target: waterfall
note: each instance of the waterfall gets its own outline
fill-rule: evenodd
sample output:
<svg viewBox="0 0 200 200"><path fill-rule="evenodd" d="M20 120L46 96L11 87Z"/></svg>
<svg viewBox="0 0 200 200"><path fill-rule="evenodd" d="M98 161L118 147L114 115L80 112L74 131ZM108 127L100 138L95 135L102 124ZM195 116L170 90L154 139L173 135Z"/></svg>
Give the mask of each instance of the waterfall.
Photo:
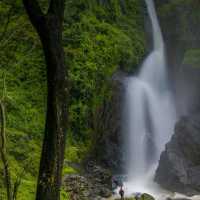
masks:
<svg viewBox="0 0 200 200"><path fill-rule="evenodd" d="M137 76L128 77L125 82L126 88L124 111L124 126L123 131L127 134L126 149L128 179L129 185L128 187L131 192L139 192L136 190L146 190L143 192L147 192L145 186L153 175L161 153L172 134L176 117L175 113L175 109L172 96L169 85L166 64L163 38L159 24L153 0L145 0L152 26L152 30L153 48L151 52L144 61Z"/></svg>

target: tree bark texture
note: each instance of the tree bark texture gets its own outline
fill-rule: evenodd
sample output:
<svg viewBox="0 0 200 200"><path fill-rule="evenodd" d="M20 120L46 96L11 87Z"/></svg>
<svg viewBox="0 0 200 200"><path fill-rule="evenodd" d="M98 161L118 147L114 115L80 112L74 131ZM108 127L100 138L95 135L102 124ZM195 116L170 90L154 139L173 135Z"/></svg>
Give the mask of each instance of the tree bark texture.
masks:
<svg viewBox="0 0 200 200"><path fill-rule="evenodd" d="M29 17L39 36L42 44L46 62L47 72L47 83L48 89L46 118L45 133L43 143L37 189L36 200L60 200L60 192L62 171L66 138L67 122L67 105L68 99L67 68L65 64L64 51L62 44L62 37L64 14L64 0L51 0L47 14L43 14L37 0L23 0L24 5Z"/></svg>

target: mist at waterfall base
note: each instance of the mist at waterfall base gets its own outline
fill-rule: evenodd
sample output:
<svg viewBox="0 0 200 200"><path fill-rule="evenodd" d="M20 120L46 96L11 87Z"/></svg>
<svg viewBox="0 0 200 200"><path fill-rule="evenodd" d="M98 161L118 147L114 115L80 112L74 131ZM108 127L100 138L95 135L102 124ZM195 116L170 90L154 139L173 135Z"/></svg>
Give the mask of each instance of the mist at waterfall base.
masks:
<svg viewBox="0 0 200 200"><path fill-rule="evenodd" d="M148 193L154 195L159 194L160 188L153 182L153 178L158 161L161 153L164 149L165 145L169 140L173 132L176 117L174 104L169 84L166 65L164 47L164 43L153 1L151 0L146 0L147 9L152 25L152 29L153 49L149 55L144 61L137 76L128 77L124 82L126 89L124 109L123 131L127 137L126 138L126 142L127 174L128 179L125 183L125 193L128 195L135 192Z"/></svg>

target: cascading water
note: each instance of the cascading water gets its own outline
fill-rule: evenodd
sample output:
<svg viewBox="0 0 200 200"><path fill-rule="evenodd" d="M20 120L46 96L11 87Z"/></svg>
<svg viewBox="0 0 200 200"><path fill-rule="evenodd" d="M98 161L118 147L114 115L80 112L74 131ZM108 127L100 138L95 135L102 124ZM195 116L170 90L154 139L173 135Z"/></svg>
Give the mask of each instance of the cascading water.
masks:
<svg viewBox="0 0 200 200"><path fill-rule="evenodd" d="M152 26L153 46L153 50L145 60L142 65L138 76L130 77L125 81L126 86L125 107L124 111L125 115L124 120L124 130L128 135L126 147L128 161L127 165L128 177L127 191L131 192L149 192L148 188L148 184L155 171L155 167L158 163L159 157L166 143L170 139L171 133L172 135L176 116L168 79L165 58L164 47L164 43L157 16L153 0L145 0Z"/></svg>

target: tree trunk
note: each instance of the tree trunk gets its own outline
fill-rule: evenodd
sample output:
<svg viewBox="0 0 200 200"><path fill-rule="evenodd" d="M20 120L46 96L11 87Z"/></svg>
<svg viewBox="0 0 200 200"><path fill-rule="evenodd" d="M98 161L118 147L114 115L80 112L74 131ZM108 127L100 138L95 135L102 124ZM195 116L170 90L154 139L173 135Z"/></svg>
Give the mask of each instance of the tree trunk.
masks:
<svg viewBox="0 0 200 200"><path fill-rule="evenodd" d="M6 124L5 113L5 109L4 105L3 100L1 101L0 99L0 122L1 126L0 131L0 154L3 164L4 171L5 183L7 195L7 199L10 200L12 200L12 190L11 179L9 169L8 159L6 145L6 135L5 130Z"/></svg>
<svg viewBox="0 0 200 200"><path fill-rule="evenodd" d="M47 68L48 95L47 102L46 126L43 146L38 183L37 194L37 200L55 200L59 199L59 190L61 183L61 179L62 165L64 157L65 141L65 136L67 121L67 95L66 74L64 62L64 53L62 47L62 41L57 31L58 29L57 25L54 21L46 26L46 30L41 38L43 44L46 61L48 67Z"/></svg>
<svg viewBox="0 0 200 200"><path fill-rule="evenodd" d="M64 7L64 0L51 0L49 10L46 15L43 14L36 0L23 0L24 4L30 19L30 20L36 29L40 37L43 47L47 69L47 85L48 90L47 103L46 124L40 166L37 189L36 200L60 200L60 191L62 171L66 138L67 120L67 95L68 91L67 84L67 70L65 65L64 52L62 44L62 38Z"/></svg>

